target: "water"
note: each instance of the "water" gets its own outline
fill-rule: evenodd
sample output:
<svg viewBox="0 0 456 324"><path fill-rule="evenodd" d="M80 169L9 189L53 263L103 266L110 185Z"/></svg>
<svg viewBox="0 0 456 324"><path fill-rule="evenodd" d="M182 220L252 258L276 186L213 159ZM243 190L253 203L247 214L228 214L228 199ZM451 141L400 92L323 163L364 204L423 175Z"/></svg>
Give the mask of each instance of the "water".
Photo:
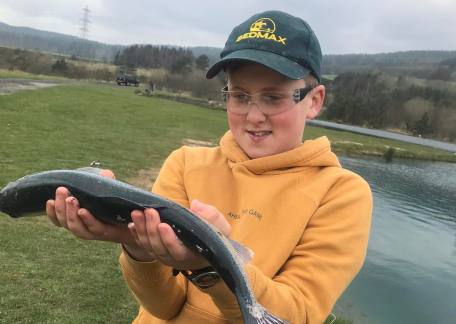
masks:
<svg viewBox="0 0 456 324"><path fill-rule="evenodd" d="M456 164L400 160L388 164L379 159L371 158L365 159L341 158L343 166L363 176L370 183L374 198L374 207L372 227L366 262L358 276L339 300L335 308L336 315L352 320L357 324L401 324L405 323L422 324L456 323Z"/></svg>

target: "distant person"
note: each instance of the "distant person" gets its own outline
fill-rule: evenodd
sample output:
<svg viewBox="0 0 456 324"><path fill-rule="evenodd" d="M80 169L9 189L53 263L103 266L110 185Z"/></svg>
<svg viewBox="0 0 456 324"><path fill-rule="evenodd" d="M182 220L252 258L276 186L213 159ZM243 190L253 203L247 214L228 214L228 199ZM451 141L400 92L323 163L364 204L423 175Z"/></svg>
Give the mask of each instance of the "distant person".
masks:
<svg viewBox="0 0 456 324"><path fill-rule="evenodd" d="M255 253L252 261L245 265L245 270L257 299L269 312L289 323L322 323L330 313L336 301L361 268L365 257L371 221L372 197L368 184L359 176L342 168L326 137L302 141L306 120L316 118L324 103L325 87L320 84L322 55L317 37L306 22L301 19L279 11L268 11L254 15L233 29L221 54L221 59L208 70L206 78L212 78L223 70L226 74L226 86L222 91L226 101L229 130L221 139L218 147L183 147L171 153L163 165L152 191L189 208L232 239L250 248ZM127 227L109 225L98 221L86 209L80 209L76 197L69 197L66 188L58 188L55 199L47 203L47 214L56 225L63 226L80 238L114 241L123 245L120 262L124 278L140 305L139 314L133 323L242 323L241 315L235 299L223 281L210 274L211 269L203 258L187 249L178 239L170 226L160 222L159 212L152 209L132 212L133 222ZM174 277L172 268L201 274L200 281L190 281L181 273Z"/></svg>

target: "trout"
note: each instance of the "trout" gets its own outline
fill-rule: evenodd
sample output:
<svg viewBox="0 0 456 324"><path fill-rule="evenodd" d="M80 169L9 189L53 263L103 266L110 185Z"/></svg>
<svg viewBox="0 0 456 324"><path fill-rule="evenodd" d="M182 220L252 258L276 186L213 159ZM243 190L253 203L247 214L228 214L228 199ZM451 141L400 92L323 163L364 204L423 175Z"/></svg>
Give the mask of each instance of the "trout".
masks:
<svg viewBox="0 0 456 324"><path fill-rule="evenodd" d="M248 324L263 323L279 324L287 322L274 316L258 303L249 284L247 277L243 269L242 255L242 247L233 243L213 226L183 207L168 199L117 180L112 179L99 175L100 168L83 168L76 170L52 170L28 175L6 185L0 192L0 211L14 218L26 216L39 213L44 214L46 201L55 197L56 188L61 187L67 187L73 197L77 198L81 208L86 208L99 220L114 224L127 224L131 221L131 211L136 210L143 210L147 208L154 208L159 212L161 221L170 225L179 239L191 250L202 255L215 270L226 284L237 299L244 322Z"/></svg>

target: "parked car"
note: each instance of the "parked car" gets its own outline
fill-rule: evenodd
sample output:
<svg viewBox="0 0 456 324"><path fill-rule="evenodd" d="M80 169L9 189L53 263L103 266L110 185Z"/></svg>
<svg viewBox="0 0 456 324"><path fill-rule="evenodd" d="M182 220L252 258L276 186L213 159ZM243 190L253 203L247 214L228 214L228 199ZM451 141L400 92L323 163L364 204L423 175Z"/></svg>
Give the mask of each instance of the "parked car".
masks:
<svg viewBox="0 0 456 324"><path fill-rule="evenodd" d="M123 85L128 86L130 85L139 86L139 82L136 78L136 77L128 75L121 75L116 78L116 83L119 85Z"/></svg>

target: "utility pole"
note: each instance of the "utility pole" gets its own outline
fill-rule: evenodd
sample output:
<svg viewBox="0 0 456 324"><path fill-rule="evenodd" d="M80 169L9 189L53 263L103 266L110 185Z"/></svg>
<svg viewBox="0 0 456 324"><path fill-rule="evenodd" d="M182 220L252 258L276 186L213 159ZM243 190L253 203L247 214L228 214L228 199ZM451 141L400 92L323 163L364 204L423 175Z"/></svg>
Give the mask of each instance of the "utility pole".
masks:
<svg viewBox="0 0 456 324"><path fill-rule="evenodd" d="M82 9L83 13L83 17L81 20L82 25L80 29L81 33L81 38L84 39L88 39L88 36L89 30L88 26L90 22L89 17L89 13L90 11L87 4L86 7Z"/></svg>

